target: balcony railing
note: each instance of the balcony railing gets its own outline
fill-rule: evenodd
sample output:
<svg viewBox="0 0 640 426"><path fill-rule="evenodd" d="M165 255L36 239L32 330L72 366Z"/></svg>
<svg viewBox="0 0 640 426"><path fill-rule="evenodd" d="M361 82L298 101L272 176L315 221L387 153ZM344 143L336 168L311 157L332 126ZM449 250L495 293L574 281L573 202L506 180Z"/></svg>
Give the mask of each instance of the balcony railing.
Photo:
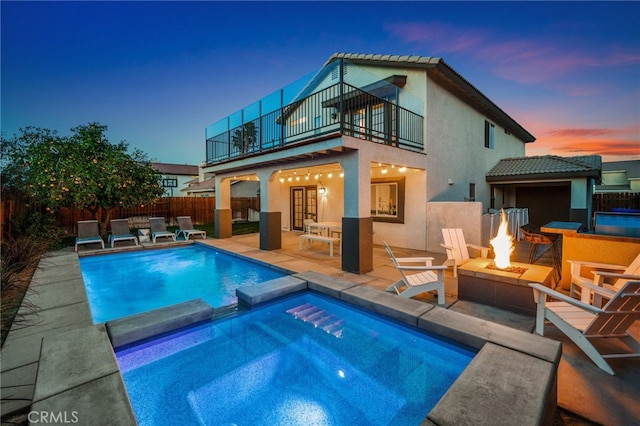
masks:
<svg viewBox="0 0 640 426"><path fill-rule="evenodd" d="M219 122L207 129L206 152L206 163L212 164L284 148L290 145L310 141L332 134L350 136L414 151L423 151L423 117L384 99L345 83L338 83L315 92L308 96L296 100L265 114L261 113L262 109L266 109L262 101Z"/></svg>

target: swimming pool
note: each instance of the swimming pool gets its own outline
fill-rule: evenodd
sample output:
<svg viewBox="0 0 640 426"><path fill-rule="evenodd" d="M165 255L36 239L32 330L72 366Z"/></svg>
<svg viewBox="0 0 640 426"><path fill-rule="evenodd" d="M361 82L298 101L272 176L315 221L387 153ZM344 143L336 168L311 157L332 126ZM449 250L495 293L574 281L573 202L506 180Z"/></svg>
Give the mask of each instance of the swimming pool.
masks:
<svg viewBox="0 0 640 426"><path fill-rule="evenodd" d="M238 303L235 293L236 288L253 285L287 275L285 272L237 257L200 244L193 244L188 246L165 249L159 249L84 257L80 258L80 265L91 310L94 323L100 323L201 297L214 308Z"/></svg>
<svg viewBox="0 0 640 426"><path fill-rule="evenodd" d="M249 424L254 425L331 424L419 424L471 361L476 352L443 341L408 327L378 317L334 299L308 292L264 305L238 316L190 328L156 340L117 351L116 355L135 414L140 425L187 424Z"/></svg>

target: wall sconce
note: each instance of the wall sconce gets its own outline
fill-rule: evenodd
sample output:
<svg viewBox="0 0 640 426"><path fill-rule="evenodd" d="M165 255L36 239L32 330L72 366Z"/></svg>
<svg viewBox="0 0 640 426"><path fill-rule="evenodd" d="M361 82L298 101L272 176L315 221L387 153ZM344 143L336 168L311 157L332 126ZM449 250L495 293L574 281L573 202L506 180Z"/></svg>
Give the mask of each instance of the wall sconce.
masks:
<svg viewBox="0 0 640 426"><path fill-rule="evenodd" d="M448 178L448 185L453 185L454 183L454 181L450 178Z"/></svg>
<svg viewBox="0 0 640 426"><path fill-rule="evenodd" d="M319 195L323 196L326 195L327 191L328 190L324 187L319 187L318 190Z"/></svg>

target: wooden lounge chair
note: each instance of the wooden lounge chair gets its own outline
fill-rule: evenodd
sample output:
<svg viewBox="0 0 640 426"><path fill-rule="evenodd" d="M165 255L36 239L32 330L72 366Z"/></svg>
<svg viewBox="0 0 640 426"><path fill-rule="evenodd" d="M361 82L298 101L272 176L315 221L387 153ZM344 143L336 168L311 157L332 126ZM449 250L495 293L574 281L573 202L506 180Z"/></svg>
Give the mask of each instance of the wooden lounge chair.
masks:
<svg viewBox="0 0 640 426"><path fill-rule="evenodd" d="M445 228L442 232L444 243L440 245L446 249L447 259L443 265L453 267L453 273L454 277L457 277L457 267L462 265L471 259L468 248L472 248L479 251L482 258L487 258L489 250L489 247L485 247L466 243L462 229L458 228L453 228L449 229Z"/></svg>
<svg viewBox="0 0 640 426"><path fill-rule="evenodd" d="M409 298L425 292L437 292L438 304L445 304L444 283L444 271L448 268L445 266L432 266L433 257L422 257L396 258L392 251L386 242L383 242L385 248L397 270L401 273L402 279L387 288L386 291L395 293L402 297ZM405 271L420 271L410 275L406 275ZM401 290L402 287L407 289Z"/></svg>
<svg viewBox="0 0 640 426"><path fill-rule="evenodd" d="M150 226L151 236L153 243L156 243L156 239L159 237L166 237L171 238L176 242L176 236L174 233L167 231L165 221L163 217L150 217L149 220Z"/></svg>
<svg viewBox="0 0 640 426"><path fill-rule="evenodd" d="M544 335L544 326L545 320L550 321L577 345L598 367L612 375L616 374L606 360L608 358L621 358L640 357L640 342L628 333L629 327L640 318L640 281L629 281L617 291L603 308L599 308L550 289L541 284L535 283L528 284L534 289L534 295L537 305L536 334ZM616 338L621 340L631 351L612 353L602 353L593 345L591 341L602 338ZM547 301L548 297L559 301Z"/></svg>
<svg viewBox="0 0 640 426"><path fill-rule="evenodd" d="M111 230L108 239L110 245L113 249L116 241L127 241L132 240L137 247L138 241L136 237L130 232L129 226L128 219L112 219L110 222Z"/></svg>
<svg viewBox="0 0 640 426"><path fill-rule="evenodd" d="M88 220L84 221L77 221L78 229L78 234L75 240L75 247L74 249L77 253L78 249L78 245L85 244L94 244L99 243L104 250L104 242L99 233L99 226L97 220Z"/></svg>
<svg viewBox="0 0 640 426"><path fill-rule="evenodd" d="M176 238L180 237L181 235L184 236L185 240L188 240L191 235L200 235L204 239L206 239L206 231L202 230L195 229L193 225L192 220L190 216L182 216L177 218L179 229L176 230Z"/></svg>
<svg viewBox="0 0 640 426"><path fill-rule="evenodd" d="M571 282L570 295L575 298L579 297L582 302L601 306L604 293L594 293L591 289L595 286L609 290L610 295L619 290L628 280L640 280L640 252L633 261L627 266L623 265L609 264L585 261L567 260L571 266Z"/></svg>

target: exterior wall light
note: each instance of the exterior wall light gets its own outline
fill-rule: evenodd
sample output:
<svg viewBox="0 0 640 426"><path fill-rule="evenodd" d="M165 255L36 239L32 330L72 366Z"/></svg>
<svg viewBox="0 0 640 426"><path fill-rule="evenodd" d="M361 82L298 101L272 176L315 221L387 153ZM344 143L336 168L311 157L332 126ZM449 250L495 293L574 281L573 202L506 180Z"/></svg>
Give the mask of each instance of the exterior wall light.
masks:
<svg viewBox="0 0 640 426"><path fill-rule="evenodd" d="M318 190L319 195L323 196L326 195L327 191L328 190L324 187L319 187Z"/></svg>

